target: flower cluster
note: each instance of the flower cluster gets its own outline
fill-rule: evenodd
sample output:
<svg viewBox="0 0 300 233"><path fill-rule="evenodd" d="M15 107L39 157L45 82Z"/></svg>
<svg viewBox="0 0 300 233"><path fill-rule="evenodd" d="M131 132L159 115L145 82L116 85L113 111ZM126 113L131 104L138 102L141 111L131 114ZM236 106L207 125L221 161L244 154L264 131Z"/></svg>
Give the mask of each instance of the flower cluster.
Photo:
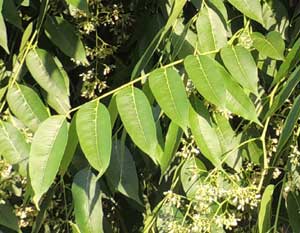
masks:
<svg viewBox="0 0 300 233"><path fill-rule="evenodd" d="M232 228L236 227L243 216L243 213L247 214L248 211L255 209L259 205L260 197L256 186L250 185L244 187L239 185L231 177L228 181L220 171L212 175L208 180L196 183L196 193L187 200L186 197L181 196L170 191L166 192L165 202L158 216L157 225L160 231L158 232L175 232L202 233L214 232L221 229L231 230Z"/></svg>

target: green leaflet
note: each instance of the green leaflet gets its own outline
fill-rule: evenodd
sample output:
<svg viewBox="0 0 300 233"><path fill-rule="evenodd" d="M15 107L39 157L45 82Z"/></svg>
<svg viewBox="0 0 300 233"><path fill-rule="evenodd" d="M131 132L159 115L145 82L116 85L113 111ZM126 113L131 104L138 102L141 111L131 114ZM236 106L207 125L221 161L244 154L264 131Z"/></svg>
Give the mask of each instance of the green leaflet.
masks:
<svg viewBox="0 0 300 233"><path fill-rule="evenodd" d="M26 177L27 175L27 166L29 154L30 146L26 141L25 137L21 133L18 129L13 126L13 125L6 122L0 121L0 154L3 155L4 159L9 163L15 166L15 167L22 176Z"/></svg>
<svg viewBox="0 0 300 233"><path fill-rule="evenodd" d="M273 81L273 85L277 83L293 69L297 65L300 60L300 37L294 44L290 51L286 57L283 62L280 66L278 71Z"/></svg>
<svg viewBox="0 0 300 233"><path fill-rule="evenodd" d="M196 33L191 30L190 27L192 23L192 21L191 21L186 24L184 24L183 20L178 19L173 27L171 38L171 42L173 46L173 49L172 58L178 57L180 59L184 58L189 55L193 53L195 51L195 47L197 43L197 37Z"/></svg>
<svg viewBox="0 0 300 233"><path fill-rule="evenodd" d="M220 114L215 114L214 117L214 124L213 126L217 134L222 150L222 161L225 157L226 158L225 163L229 166L239 172L242 166L242 159L237 148L240 143L240 137L237 136L231 127L229 122L228 119Z"/></svg>
<svg viewBox="0 0 300 233"><path fill-rule="evenodd" d="M268 232L271 227L271 211L272 197L274 189L274 185L268 185L265 190L262 197L259 214L258 219L258 225L259 233L264 233Z"/></svg>
<svg viewBox="0 0 300 233"><path fill-rule="evenodd" d="M222 149L216 132L212 126L203 115L202 116L200 112L197 113L191 106L190 109L189 114L190 124L191 130L197 144L202 154L216 167L220 167L221 163Z"/></svg>
<svg viewBox="0 0 300 233"><path fill-rule="evenodd" d="M224 100L226 97L226 92L222 75L216 68L216 63L214 60L207 56L202 55L198 56L194 56L190 55L190 56L186 57L184 61L184 65L189 77L193 82L195 86L201 95L206 99L212 103L222 108L225 104Z"/></svg>
<svg viewBox="0 0 300 233"><path fill-rule="evenodd" d="M170 16L169 16L165 26L161 29L153 39L142 56L137 63L132 73L131 78L132 79L136 78L140 73L146 66L150 60L156 49L157 49L165 35L169 30L177 19L178 15L181 13L183 8L186 3L186 0L175 0L177 1L172 1L174 2Z"/></svg>
<svg viewBox="0 0 300 233"><path fill-rule="evenodd" d="M45 22L45 29L47 37L64 53L68 56L75 59L76 61L80 61L84 64L88 64L84 47L80 38L76 33L74 28L72 25L62 18L58 17L53 17L47 16Z"/></svg>
<svg viewBox="0 0 300 233"><path fill-rule="evenodd" d="M9 106L11 110L17 118L21 120L25 125L33 131L36 131L40 123L49 117L47 110L37 93L29 87L19 84L15 84L8 89L7 96L7 101Z"/></svg>
<svg viewBox="0 0 300 233"><path fill-rule="evenodd" d="M78 139L76 125L77 112L73 117L69 127L68 138L68 139L65 151L60 165L60 174L63 176L67 170L72 160L77 148L78 144Z"/></svg>
<svg viewBox="0 0 300 233"><path fill-rule="evenodd" d="M105 106L97 101L92 101L83 105L79 110L77 114L76 125L79 142L82 149L87 159L91 165L93 167L99 172L98 177L102 176L108 167L110 161L112 145L111 139L112 133L110 116L108 111Z"/></svg>
<svg viewBox="0 0 300 233"><path fill-rule="evenodd" d="M200 53L205 53L213 51L217 52L222 47L226 46L227 42L227 33L223 23L218 14L212 9L208 7L204 7L200 12L196 22L197 33L199 45L199 49Z"/></svg>
<svg viewBox="0 0 300 233"><path fill-rule="evenodd" d="M5 20L21 30L23 30L22 25L21 18L20 18L18 10L15 4L15 1L9 0L3 0L2 13L3 16Z"/></svg>
<svg viewBox="0 0 300 233"><path fill-rule="evenodd" d="M180 170L180 178L183 189L190 200L192 200L195 198L197 191L199 188L198 183L199 185L202 181L203 175L207 175L207 170L205 166L200 159L199 159L195 157L189 157L185 162Z"/></svg>
<svg viewBox="0 0 300 233"><path fill-rule="evenodd" d="M85 12L85 13L89 13L88 3L87 0L66 0L66 2L72 6Z"/></svg>
<svg viewBox="0 0 300 233"><path fill-rule="evenodd" d="M278 60L284 60L284 54L285 44L280 34L281 33L279 33L275 31L271 31L265 36L258 32L251 33L251 37L253 41L253 47L254 47L258 50L261 55L269 57Z"/></svg>
<svg viewBox="0 0 300 233"><path fill-rule="evenodd" d="M122 121L126 130L135 144L144 152L150 156L156 164L159 160L161 149L158 142L155 123L152 113L151 107L149 103L147 98L142 91L132 86L131 87L125 88L117 93L116 100L118 110Z"/></svg>
<svg viewBox="0 0 300 233"><path fill-rule="evenodd" d="M74 180L72 186L72 193L74 204L74 210L76 223L81 233L103 233L103 216L101 195L101 191L99 183L97 183L97 177L92 173L91 169L86 168L80 171L75 175Z"/></svg>
<svg viewBox="0 0 300 233"><path fill-rule="evenodd" d="M9 54L9 50L7 42L7 34L6 27L2 14L0 14L0 36L1 34L0 39L0 46L4 49L7 54Z"/></svg>
<svg viewBox="0 0 300 233"><path fill-rule="evenodd" d="M293 230L293 232L299 232L300 230L300 223L299 221L300 215L299 211L300 207L300 198L299 193L298 193L294 191L289 191L288 194L286 201L287 211L288 213L289 223L291 226Z"/></svg>
<svg viewBox="0 0 300 233"><path fill-rule="evenodd" d="M24 51L25 47L27 44L27 43L30 39L30 37L33 31L33 22L29 23L23 33L21 41L19 50L22 51Z"/></svg>
<svg viewBox="0 0 300 233"><path fill-rule="evenodd" d="M262 8L259 0L228 0L232 5L248 17L262 24L263 24L262 12Z"/></svg>
<svg viewBox="0 0 300 233"><path fill-rule="evenodd" d="M266 114L265 119L270 116L274 113L283 105L286 100L292 93L295 87L296 87L300 80L300 67L297 67L289 77L287 81L281 90L275 97L272 105Z"/></svg>
<svg viewBox="0 0 300 233"><path fill-rule="evenodd" d="M12 206L7 203L3 204L1 202L0 207L0 225L4 226L17 232L21 232L20 231L18 223L18 219L14 213L14 210Z"/></svg>
<svg viewBox="0 0 300 233"><path fill-rule="evenodd" d="M220 72L224 74L223 75L225 86L227 90L226 95L225 105L227 109L233 113L234 113L241 116L246 119L258 123L256 124L260 124L260 123L258 119L255 107L251 100L246 94L239 84L232 80L231 76L228 74L222 66L220 66Z"/></svg>
<svg viewBox="0 0 300 233"><path fill-rule="evenodd" d="M47 95L48 104L55 109L58 113L62 114L66 114L67 111L70 107L69 99L68 94L68 89L66 86L64 75L61 71L51 54L44 50L40 49L33 49L29 51L26 57L26 64L31 74L38 84L47 92L48 96Z"/></svg>
<svg viewBox="0 0 300 233"><path fill-rule="evenodd" d="M242 86L250 91L255 94L259 93L258 92L258 73L256 65L254 60L250 52L246 49L240 46L233 46L229 47L226 47L221 50L221 57L225 66L228 70L232 76L232 78Z"/></svg>
<svg viewBox="0 0 300 233"><path fill-rule="evenodd" d="M276 151L276 153L272 162L272 165L276 166L277 162L279 158L280 153L284 148L285 145L292 134L296 124L300 116L300 94L295 100L291 109L287 117L283 126L282 131L280 135L279 140Z"/></svg>
<svg viewBox="0 0 300 233"><path fill-rule="evenodd" d="M169 126L166 137L164 150L163 155L160 160L160 162L161 174L164 175L164 174L167 170L172 160L172 159L176 152L179 146L181 137L183 133L179 126L172 121Z"/></svg>
<svg viewBox="0 0 300 233"><path fill-rule="evenodd" d="M184 62L185 68L189 76L192 80L200 94L206 99L217 106L221 108L225 108L234 113L254 122L259 123L255 109L254 105L250 99L245 93L238 83L233 80L228 72L217 62L213 59L205 55L201 55L197 57L195 56L188 56Z"/></svg>
<svg viewBox="0 0 300 233"><path fill-rule="evenodd" d="M184 130L186 131L188 126L188 115L189 103L185 89L183 83L179 74L172 68L161 68L154 71L150 74L149 80L149 84L152 92L156 100L168 117L177 124Z"/></svg>
<svg viewBox="0 0 300 233"><path fill-rule="evenodd" d="M113 191L117 191L130 198L134 200L141 205L142 205L139 195L139 184L136 169L135 163L130 152L123 142L119 141L114 141L112 149L112 152L110 164L106 174L106 178L111 187Z"/></svg>
<svg viewBox="0 0 300 233"><path fill-rule="evenodd" d="M34 191L34 196L33 200L37 207L39 201L41 197L49 188L53 182L58 171L66 146L68 138L68 130L67 123L64 116L55 115L50 117L41 124L35 134L32 142L29 159L29 174L32 187Z"/></svg>

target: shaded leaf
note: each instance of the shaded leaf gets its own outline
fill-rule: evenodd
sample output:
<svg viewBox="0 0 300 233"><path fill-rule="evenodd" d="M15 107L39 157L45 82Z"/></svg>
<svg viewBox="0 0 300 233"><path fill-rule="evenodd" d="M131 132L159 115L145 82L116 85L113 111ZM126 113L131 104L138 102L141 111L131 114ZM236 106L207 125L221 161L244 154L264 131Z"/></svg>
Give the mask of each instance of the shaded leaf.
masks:
<svg viewBox="0 0 300 233"><path fill-rule="evenodd" d="M29 87L20 84L16 84L8 89L7 96L7 101L9 106L11 110L14 114L19 119L29 128L33 131L36 131L40 123L49 117L49 113L48 113L46 108L37 93Z"/></svg>
<svg viewBox="0 0 300 233"><path fill-rule="evenodd" d="M280 66L278 71L273 81L273 85L279 82L284 76L288 75L289 72L294 69L297 64L299 63L300 59L300 37L294 44L290 51L283 62Z"/></svg>
<svg viewBox="0 0 300 233"><path fill-rule="evenodd" d="M198 56L194 56L190 55L191 56L186 57L184 61L184 65L189 77L193 82L195 86L201 95L206 99L212 103L220 107L224 107L225 103L224 100L226 97L226 92L222 75L216 68L216 63L214 60L207 56L202 55Z"/></svg>
<svg viewBox="0 0 300 233"><path fill-rule="evenodd" d="M176 124L172 121L169 126L166 136L165 145L163 155L160 160L160 164L161 172L162 175L166 172L179 146L181 137L183 132L182 131L177 124Z"/></svg>
<svg viewBox="0 0 300 233"><path fill-rule="evenodd" d="M228 0L231 4L245 15L250 18L262 24L263 24L262 13L262 8L259 0Z"/></svg>
<svg viewBox="0 0 300 233"><path fill-rule="evenodd" d="M278 110L284 103L288 97L292 94L295 87L296 87L300 80L300 67L297 67L290 76L285 84L281 90L275 97L272 105L266 114L265 119L270 116Z"/></svg>
<svg viewBox="0 0 300 233"><path fill-rule="evenodd" d="M0 36L1 34L0 39L0 46L4 49L7 54L9 54L9 50L8 46L7 35L6 27L2 14L0 14Z"/></svg>
<svg viewBox="0 0 300 233"><path fill-rule="evenodd" d="M112 149L112 152L110 164L106 174L106 178L110 184L113 189L134 200L138 203L142 205L142 203L139 197L139 184L136 169L135 163L130 152L126 146L120 141L114 141Z"/></svg>
<svg viewBox="0 0 300 233"><path fill-rule="evenodd" d="M97 179L90 169L87 168L80 171L75 175L72 186L72 193L74 204L75 220L80 232L87 233L103 233L103 216L101 195L101 191L99 183L97 183Z"/></svg>
<svg viewBox="0 0 300 233"><path fill-rule="evenodd" d="M223 23L218 14L212 9L208 7L204 7L200 12L196 22L197 33L199 45L199 49L200 53L204 53L214 51L216 51L225 46L226 46L227 42L227 33Z"/></svg>
<svg viewBox="0 0 300 233"><path fill-rule="evenodd" d="M99 177L104 174L109 165L112 147L111 136L112 133L110 116L108 111L105 106L97 101L92 101L83 105L79 110L77 114L76 125L79 142L82 149L87 159L93 168L94 167L99 173Z"/></svg>
<svg viewBox="0 0 300 233"><path fill-rule="evenodd" d="M258 74L255 62L250 52L246 49L240 46L233 46L229 47L221 49L221 55L223 62L235 81L245 88L251 91L252 93L257 94L258 92L257 88L258 82Z"/></svg>
<svg viewBox="0 0 300 233"><path fill-rule="evenodd" d="M159 160L159 154L156 152L159 147L154 119L152 113L151 107L146 97L142 91L132 86L122 90L117 94L116 99L117 107L122 121L126 130L136 145L143 151L151 157L153 161L157 163Z"/></svg>
<svg viewBox="0 0 300 233"><path fill-rule="evenodd" d="M50 117L41 124L35 134L32 142L29 159L29 174L32 187L34 191L34 197L33 199L37 207L39 201L41 197L49 188L53 182L58 171L64 153L68 138L68 130L67 123L64 116L55 115Z"/></svg>
<svg viewBox="0 0 300 233"><path fill-rule="evenodd" d="M280 34L281 33L279 33L275 31L271 31L265 36L258 32L251 33L251 37L253 41L253 47L255 47L259 52L261 54L268 57L279 60L284 60L284 54L285 44Z"/></svg>
<svg viewBox="0 0 300 233"><path fill-rule="evenodd" d="M22 26L22 22L20 16L18 15L20 15L15 4L15 1L11 0L3 0L2 13L3 16L5 20L18 28L22 30L23 30Z"/></svg>
<svg viewBox="0 0 300 233"><path fill-rule="evenodd" d="M293 232L299 232L300 230L300 220L299 222L300 214L300 198L298 193L290 191L291 192L288 192L287 200L286 200L288 216L289 220L289 224L290 224L293 230Z"/></svg>
<svg viewBox="0 0 300 233"><path fill-rule="evenodd" d="M178 1L174 1L171 14L170 14L166 23L164 27L158 32L149 45L144 53L139 60L135 66L131 76L131 80L137 77L140 73L146 66L150 60L156 49L157 49L165 35L166 34L177 19L177 18L181 13L183 8L186 3L186 0L176 0Z"/></svg>
<svg viewBox="0 0 300 233"><path fill-rule="evenodd" d="M83 44L79 37L76 33L74 28L72 25L62 18L58 17L53 17L47 16L45 22L45 29L47 37L64 53L68 56L75 59L76 61L80 61L84 64L88 64L88 62Z"/></svg>
<svg viewBox="0 0 300 233"><path fill-rule="evenodd" d="M1 121L0 122L0 152L3 156L6 161L11 164L14 165L21 175L25 177L27 176L27 165L29 156L30 146L26 141L25 137L21 133L19 130L12 125L8 123Z"/></svg>
<svg viewBox="0 0 300 233"><path fill-rule="evenodd" d="M18 219L14 213L14 210L12 206L11 207L8 203L2 204L1 202L0 207L0 225L4 226L15 231L20 232L20 230L18 224Z"/></svg>
<svg viewBox="0 0 300 233"><path fill-rule="evenodd" d="M285 144L291 135L296 124L300 116L300 96L298 96L295 100L291 109L287 117L283 127L280 135L278 144L277 149L278 154L283 148Z"/></svg>
<svg viewBox="0 0 300 233"><path fill-rule="evenodd" d="M263 233L268 232L268 231L271 227L271 211L272 197L274 189L274 185L268 185L265 190L262 197L259 213L258 220L258 225L259 233Z"/></svg>
<svg viewBox="0 0 300 233"><path fill-rule="evenodd" d="M149 80L149 84L152 92L156 100L166 114L169 118L180 126L183 130L187 130L188 122L188 115L189 103L185 89L183 83L179 74L172 68L161 68L154 71L150 74Z"/></svg>

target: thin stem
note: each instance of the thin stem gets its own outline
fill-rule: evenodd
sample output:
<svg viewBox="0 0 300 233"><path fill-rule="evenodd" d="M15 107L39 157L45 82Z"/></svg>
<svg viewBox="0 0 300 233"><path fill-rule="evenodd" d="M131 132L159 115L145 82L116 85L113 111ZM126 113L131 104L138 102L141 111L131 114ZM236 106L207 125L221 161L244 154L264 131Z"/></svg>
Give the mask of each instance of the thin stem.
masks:
<svg viewBox="0 0 300 233"><path fill-rule="evenodd" d="M141 76L121 86L106 93L100 96L99 97L92 100L90 102L98 101L111 95L112 95L117 92L127 87L139 82L144 79L148 77L149 76L151 72L149 72L149 73L141 75ZM181 59L174 62L168 64L162 67L163 68L165 68L173 66L179 64L183 62L183 59ZM80 105L70 110L66 115L69 115L70 113L75 111L79 109L83 105Z"/></svg>

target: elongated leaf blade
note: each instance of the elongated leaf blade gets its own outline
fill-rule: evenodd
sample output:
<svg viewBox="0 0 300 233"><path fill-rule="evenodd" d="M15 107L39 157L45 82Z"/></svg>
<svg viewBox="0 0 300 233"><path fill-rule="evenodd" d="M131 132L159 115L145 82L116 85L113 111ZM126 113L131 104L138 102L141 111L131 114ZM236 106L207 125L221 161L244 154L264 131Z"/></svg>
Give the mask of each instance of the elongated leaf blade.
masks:
<svg viewBox="0 0 300 233"><path fill-rule="evenodd" d="M293 130L300 116L300 96L298 96L295 100L293 105L287 117L281 132L279 139L277 148L276 153L280 153L284 147L286 143L292 134L293 132Z"/></svg>
<svg viewBox="0 0 300 233"><path fill-rule="evenodd" d="M225 103L224 99L226 98L226 92L222 75L216 68L216 62L209 57L204 55L198 56L188 56L184 61L184 65L189 77L190 77L194 84L197 89L202 96L210 102L220 107L224 107Z"/></svg>
<svg viewBox="0 0 300 233"><path fill-rule="evenodd" d="M179 146L181 137L183 133L179 126L173 122L170 123L170 124L167 132L165 145L163 155L161 159L160 160L161 174L163 175L167 170Z"/></svg>
<svg viewBox="0 0 300 233"><path fill-rule="evenodd" d="M259 0L228 0L232 5L248 17L262 24L263 24L262 12L262 8Z"/></svg>
<svg viewBox="0 0 300 233"><path fill-rule="evenodd" d="M69 165L70 164L72 160L78 145L78 139L76 125L77 112L73 117L73 118L70 124L69 129L68 135L68 139L65 151L60 165L60 174L63 176L67 170Z"/></svg>
<svg viewBox="0 0 300 233"><path fill-rule="evenodd" d="M222 150L217 134L210 123L203 116L199 114L191 107L190 108L189 115L191 130L195 138L195 140L201 152L214 166L219 167L221 166L221 162Z"/></svg>
<svg viewBox="0 0 300 233"><path fill-rule="evenodd" d="M275 31L271 31L265 36L258 32L256 32L252 33L251 37L253 41L253 46L264 56L265 56L278 60L284 60L284 54L285 45L280 33L279 33Z"/></svg>
<svg viewBox="0 0 300 233"><path fill-rule="evenodd" d="M10 23L20 29L23 30L22 25L21 19L19 15L20 15L14 1L8 0L3 0L2 13L2 14L6 21Z"/></svg>
<svg viewBox="0 0 300 233"><path fill-rule="evenodd" d="M274 189L274 185L268 185L264 192L264 193L262 197L260 209L258 219L258 225L259 233L263 233L268 232L271 227L271 211L272 197Z"/></svg>
<svg viewBox="0 0 300 233"><path fill-rule="evenodd" d="M196 22L197 33L199 45L199 49L200 53L205 53L213 51L217 51L221 48L227 45L227 33L224 25L222 21L216 12L212 9L208 7L204 7L200 12Z"/></svg>
<svg viewBox="0 0 300 233"><path fill-rule="evenodd" d="M92 173L91 169L86 168L80 171L75 175L74 180L72 186L72 194L74 202L74 207L75 217L76 223L81 233L103 233L103 216L101 195L101 191L99 183L97 183L97 177Z"/></svg>
<svg viewBox="0 0 300 233"><path fill-rule="evenodd" d="M154 96L158 103L169 118L182 127L183 130L186 130L188 125L188 115L189 103L185 89L183 83L179 74L172 68L162 68L158 69L151 73L149 80L149 84L152 92Z"/></svg>
<svg viewBox="0 0 300 233"><path fill-rule="evenodd" d="M14 213L14 210L12 206L7 203L3 204L1 202L0 207L0 225L4 226L17 232L21 232L20 231L18 224L18 219Z"/></svg>
<svg viewBox="0 0 300 233"><path fill-rule="evenodd" d="M286 100L292 93L295 87L296 87L300 80L300 67L297 67L290 76L285 84L281 90L275 97L273 103L271 107L266 114L265 118L270 116L274 113L283 105Z"/></svg>
<svg viewBox="0 0 300 233"><path fill-rule="evenodd" d="M112 145L111 138L112 131L111 126L111 122L110 118L109 113L105 106L97 101L87 103L80 108L77 114L76 125L79 142L82 149L86 157L89 162L99 173L99 177L104 174L109 165Z"/></svg>
<svg viewBox="0 0 300 233"><path fill-rule="evenodd" d="M246 94L239 84L232 80L231 76L230 76L222 66L220 66L220 72L224 74L223 75L225 86L227 90L225 104L227 109L233 113L239 115L248 120L253 121L259 124L260 124L257 115L254 104L253 104L251 100Z"/></svg>
<svg viewBox="0 0 300 233"><path fill-rule="evenodd" d="M157 137L156 128L150 105L146 97L141 90L133 87L129 87L122 90L117 94L116 99L117 107L122 121L126 130L134 142L138 147L152 158L155 163L159 160L157 153L158 142Z"/></svg>
<svg viewBox="0 0 300 233"><path fill-rule="evenodd" d="M214 114L214 122L213 126L217 134L222 150L222 155L223 153L222 159L226 158L226 164L237 171L239 171L242 166L242 159L237 148L240 142L240 138L236 136L235 132L234 132L229 123L228 119L220 114Z"/></svg>
<svg viewBox="0 0 300 233"><path fill-rule="evenodd" d="M64 116L57 115L50 117L41 124L35 134L32 142L29 159L29 174L32 187L34 191L34 196L33 200L37 206L39 201L41 197L49 188L53 182L58 171L65 149L67 143L68 135L68 130L67 123Z"/></svg>
<svg viewBox="0 0 300 233"><path fill-rule="evenodd" d="M64 53L68 56L83 63L84 64L88 64L84 47L82 42L79 37L76 33L74 28L72 25L62 18L58 17L53 17L47 16L45 22L45 26L46 34L53 43Z"/></svg>
<svg viewBox="0 0 300 233"><path fill-rule="evenodd" d="M299 232L300 230L300 224L299 220L300 216L300 197L298 193L294 191L290 191L288 194L286 201L288 215L289 219L289 223L291 226L293 230L293 232Z"/></svg>
<svg viewBox="0 0 300 233"><path fill-rule="evenodd" d="M130 152L126 146L120 141L114 141L113 146L111 159L109 167L107 171L106 178L110 184L113 189L134 200L140 204L142 203L139 196L139 184L136 169L135 163Z"/></svg>
<svg viewBox="0 0 300 233"><path fill-rule="evenodd" d="M0 35L1 33L0 40L0 46L4 49L7 54L9 54L9 50L8 46L6 26L3 18L2 14L0 14Z"/></svg>
<svg viewBox="0 0 300 233"><path fill-rule="evenodd" d="M45 90L50 93L66 93L67 89L64 82L64 79L51 54L44 50L40 49L33 49L28 52L26 59L26 64L29 70L33 77L40 86Z"/></svg>
<svg viewBox="0 0 300 233"><path fill-rule="evenodd" d="M278 71L272 84L276 84L278 82L285 76L299 63L300 59L300 37L295 43L290 51L283 62L280 66Z"/></svg>
<svg viewBox="0 0 300 233"><path fill-rule="evenodd" d="M49 117L47 110L37 93L29 87L20 84L16 84L9 89L7 95L7 101L9 106L11 110L17 118L21 120L28 128L35 132L38 128L39 124Z"/></svg>
<svg viewBox="0 0 300 233"><path fill-rule="evenodd" d="M51 54L44 50L40 49L33 49L28 52L26 59L26 64L31 74L38 84L48 93L49 97L47 97L49 105L55 109L58 113L65 114L67 108L70 108L69 98L68 93L68 89L66 86L64 75L61 71Z"/></svg>
<svg viewBox="0 0 300 233"><path fill-rule="evenodd" d="M11 164L14 165L21 175L26 177L27 173L27 168L28 160L29 156L30 146L26 141L25 137L21 133L18 129L13 126L13 125L6 122L0 121L0 152L3 156L6 161Z"/></svg>
<svg viewBox="0 0 300 233"><path fill-rule="evenodd" d="M221 49L221 57L223 62L235 81L239 83L239 84L253 93L256 94L258 93L257 87L258 81L258 73L255 62L250 52L246 49L240 46L233 46L229 47Z"/></svg>
<svg viewBox="0 0 300 233"><path fill-rule="evenodd" d="M183 8L186 3L186 0L176 0L178 1L174 1L174 3L171 14L169 16L165 26L161 29L153 39L142 56L139 60L134 68L133 73L132 71L131 79L135 79L146 66L150 60L156 49L157 49L165 35L166 34L177 19L179 14L181 13Z"/></svg>

